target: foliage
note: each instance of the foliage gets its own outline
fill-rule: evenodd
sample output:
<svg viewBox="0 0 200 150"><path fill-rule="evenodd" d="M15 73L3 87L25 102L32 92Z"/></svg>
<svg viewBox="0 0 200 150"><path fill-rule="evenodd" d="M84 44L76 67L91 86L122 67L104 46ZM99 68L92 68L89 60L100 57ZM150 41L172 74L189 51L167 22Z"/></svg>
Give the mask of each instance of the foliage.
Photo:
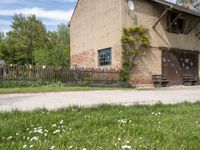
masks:
<svg viewBox="0 0 200 150"><path fill-rule="evenodd" d="M126 107L122 106L109 106L105 105L89 108L84 108L74 107L52 111L48 111L44 109L28 112L15 111L11 112L4 112L0 113L0 149L5 150L21 150L26 145L28 150L32 144L33 148L30 149L49 150L53 145L55 149L63 150L70 149L86 149L88 150L93 149L97 150L102 149L109 150L136 149L155 149L165 150L170 149L174 150L185 149L199 149L200 145L199 138L200 140L200 103L191 104L187 103L174 105L160 105L162 104L151 106L130 106Z"/></svg>
<svg viewBox="0 0 200 150"><path fill-rule="evenodd" d="M47 34L48 38L48 40L46 48L36 50L35 52L36 64L40 65L57 66L69 66L70 53L69 42L69 30L67 25L61 24L58 26L58 30L53 32L49 31Z"/></svg>
<svg viewBox="0 0 200 150"><path fill-rule="evenodd" d="M41 20L37 19L35 15L32 15L27 17L21 14L13 16L13 21L11 26L12 30L6 34L8 35L6 36L4 38L0 32L0 59L4 59L7 64L18 64L22 65L27 64L38 65L61 66L69 66L69 60L70 56L69 51L69 31L67 25L62 24L58 26L58 30L53 32L47 32L45 25L43 24Z"/></svg>
<svg viewBox="0 0 200 150"><path fill-rule="evenodd" d="M34 50L45 47L45 43L47 39L46 36L46 31L45 27L40 20L37 19L35 15L30 16L26 17L21 14L20 15L16 15L13 17L13 21L11 27L12 27L12 31L8 32L6 39L7 45L7 50L4 54L4 58L7 63L16 64L35 64L35 61L33 56Z"/></svg>
<svg viewBox="0 0 200 150"><path fill-rule="evenodd" d="M177 3L180 4L184 2L190 2L195 6L193 7L200 11L200 1L198 0L177 0Z"/></svg>
<svg viewBox="0 0 200 150"><path fill-rule="evenodd" d="M120 74L120 81L124 82L128 82L129 79L135 65L135 59L140 55L144 53L148 48L150 44L150 42L148 32L147 30L140 26L133 26L123 30L123 33L121 41L122 41L123 54L122 59L122 68Z"/></svg>

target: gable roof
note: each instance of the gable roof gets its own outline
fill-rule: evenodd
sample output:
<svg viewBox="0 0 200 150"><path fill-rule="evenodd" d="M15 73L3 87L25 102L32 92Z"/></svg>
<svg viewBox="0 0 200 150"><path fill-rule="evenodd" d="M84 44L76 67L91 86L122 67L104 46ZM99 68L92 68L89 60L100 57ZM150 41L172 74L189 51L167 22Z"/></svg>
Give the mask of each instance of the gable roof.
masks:
<svg viewBox="0 0 200 150"><path fill-rule="evenodd" d="M171 8L172 10L176 10L182 12L192 15L196 17L200 17L200 13L196 11L186 8L177 4L172 3L165 0L145 0L147 1L151 1L158 4L162 6ZM70 27L71 21L78 6L80 2L80 0L78 0L75 8L73 12L72 16L70 20L69 25Z"/></svg>

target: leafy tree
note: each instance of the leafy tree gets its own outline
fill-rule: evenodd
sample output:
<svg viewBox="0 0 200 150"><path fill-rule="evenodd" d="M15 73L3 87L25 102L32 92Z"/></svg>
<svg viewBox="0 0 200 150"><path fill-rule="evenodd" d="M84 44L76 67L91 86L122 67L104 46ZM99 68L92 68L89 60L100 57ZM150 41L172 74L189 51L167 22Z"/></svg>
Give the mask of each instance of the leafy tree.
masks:
<svg viewBox="0 0 200 150"><path fill-rule="evenodd" d="M13 18L12 26L11 24L12 29L7 35L6 41L7 47L7 51L3 54L7 56L5 60L9 63L20 64L35 64L35 60L33 54L35 50L39 49L44 48L47 40L46 35L47 34L45 26L43 25L41 21L37 19L35 15L30 16L26 17L21 14L19 15L15 15Z"/></svg>
<svg viewBox="0 0 200 150"><path fill-rule="evenodd" d="M35 55L36 63L40 65L59 66L69 66L70 51L69 48L69 30L67 25L61 24L59 25L58 26L58 30L53 32L49 31L47 35L48 37L48 43L46 47L42 49L37 49L39 50L35 51Z"/></svg>
<svg viewBox="0 0 200 150"><path fill-rule="evenodd" d="M198 0L177 0L178 5L179 4L185 2L190 2L195 6L193 7L200 11L200 1Z"/></svg>

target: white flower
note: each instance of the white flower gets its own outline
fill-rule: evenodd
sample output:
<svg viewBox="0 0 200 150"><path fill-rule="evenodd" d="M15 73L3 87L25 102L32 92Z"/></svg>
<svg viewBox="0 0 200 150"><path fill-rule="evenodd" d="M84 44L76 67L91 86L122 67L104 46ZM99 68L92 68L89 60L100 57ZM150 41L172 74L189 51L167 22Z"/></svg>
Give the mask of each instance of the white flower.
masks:
<svg viewBox="0 0 200 150"><path fill-rule="evenodd" d="M128 144L131 142L129 141L125 142Z"/></svg>
<svg viewBox="0 0 200 150"><path fill-rule="evenodd" d="M61 119L60 124L63 124L64 122L64 120L62 120Z"/></svg>
<svg viewBox="0 0 200 150"><path fill-rule="evenodd" d="M14 137L10 136L6 139L9 140L13 138Z"/></svg>
<svg viewBox="0 0 200 150"><path fill-rule="evenodd" d="M20 135L18 134L20 133L16 133L16 136Z"/></svg>
<svg viewBox="0 0 200 150"><path fill-rule="evenodd" d="M27 145L23 145L23 149L27 148Z"/></svg>
<svg viewBox="0 0 200 150"><path fill-rule="evenodd" d="M54 134L61 132L59 131L61 130L57 130L52 133Z"/></svg>
<svg viewBox="0 0 200 150"><path fill-rule="evenodd" d="M129 121L125 119L121 119L117 121L118 123L124 125L132 121L130 119Z"/></svg>
<svg viewBox="0 0 200 150"><path fill-rule="evenodd" d="M122 148L123 149L131 149L131 146L127 145L123 145Z"/></svg>
<svg viewBox="0 0 200 150"><path fill-rule="evenodd" d="M47 68L45 67L47 66L43 66L43 69Z"/></svg>
<svg viewBox="0 0 200 150"><path fill-rule="evenodd" d="M39 138L35 136L36 137L33 137L29 140L32 141L38 141L39 139Z"/></svg>
<svg viewBox="0 0 200 150"><path fill-rule="evenodd" d="M121 138L118 138L118 141L121 141Z"/></svg>
<svg viewBox="0 0 200 150"><path fill-rule="evenodd" d="M54 150L55 148L55 146L51 146L50 150Z"/></svg>
<svg viewBox="0 0 200 150"><path fill-rule="evenodd" d="M58 125L54 124L53 123L52 127L56 127Z"/></svg>
<svg viewBox="0 0 200 150"><path fill-rule="evenodd" d="M30 145L30 148L33 148L33 145Z"/></svg>
<svg viewBox="0 0 200 150"><path fill-rule="evenodd" d="M83 148L83 150L88 150L85 148Z"/></svg>
<svg viewBox="0 0 200 150"><path fill-rule="evenodd" d="M74 146L69 146L69 149L72 149L73 147Z"/></svg>
<svg viewBox="0 0 200 150"><path fill-rule="evenodd" d="M43 134L46 136L44 137L47 137L47 133Z"/></svg>

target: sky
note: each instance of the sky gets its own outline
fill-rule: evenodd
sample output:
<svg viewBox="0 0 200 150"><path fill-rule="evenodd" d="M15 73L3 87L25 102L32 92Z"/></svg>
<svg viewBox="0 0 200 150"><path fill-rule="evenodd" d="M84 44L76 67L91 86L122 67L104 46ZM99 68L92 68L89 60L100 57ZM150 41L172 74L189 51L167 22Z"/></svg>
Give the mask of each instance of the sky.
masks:
<svg viewBox="0 0 200 150"><path fill-rule="evenodd" d="M0 31L5 32L7 32L11 30L12 16L15 14L21 14L21 13L27 16L33 14L35 14L39 19L43 21L49 31L50 29L51 31L56 30L58 24L63 23L67 24L68 23L70 19L76 4L77 0L0 0ZM167 1L173 2L177 1L175 0L169 0Z"/></svg>

